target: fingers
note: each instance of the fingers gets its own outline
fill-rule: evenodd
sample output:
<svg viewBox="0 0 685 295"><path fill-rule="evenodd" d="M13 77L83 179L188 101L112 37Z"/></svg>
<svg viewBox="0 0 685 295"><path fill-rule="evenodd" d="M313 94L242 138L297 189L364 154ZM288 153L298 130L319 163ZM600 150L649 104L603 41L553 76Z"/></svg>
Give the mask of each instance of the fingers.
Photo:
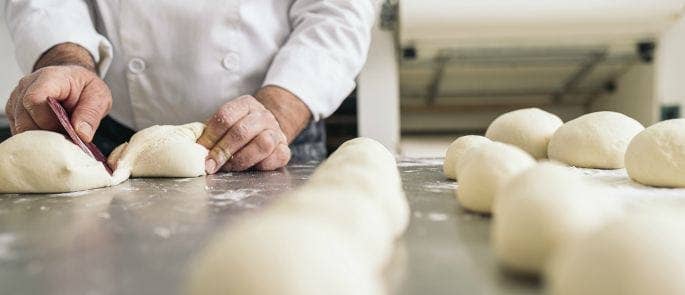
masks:
<svg viewBox="0 0 685 295"><path fill-rule="evenodd" d="M15 107L13 122L14 120L14 134L21 133L26 131L40 129L38 125L33 120L29 113L25 110L21 104L16 104Z"/></svg>
<svg viewBox="0 0 685 295"><path fill-rule="evenodd" d="M24 108L17 108L17 104L21 101L27 89L29 84L33 82L35 78L32 74L21 79L11 93L7 103L5 107L5 113L9 121L12 134L16 134L20 132L25 131L32 126L34 126L34 123L27 124L27 121L24 115L18 115L17 112L25 112ZM23 117L18 121L22 124L20 126L22 131L18 131L16 124L17 122L16 117Z"/></svg>
<svg viewBox="0 0 685 295"><path fill-rule="evenodd" d="M92 81L85 86L76 105L72 111L71 122L80 138L86 142L91 142L100 122L110 110L112 105L111 93L103 81L98 79Z"/></svg>
<svg viewBox="0 0 685 295"><path fill-rule="evenodd" d="M35 129L56 130L60 128L59 123L47 103L47 98L50 97L60 101L65 100L70 94L70 83L62 71L53 69L43 69L31 75L35 78L27 85L23 94L19 101L23 110L18 109L19 105L15 106L15 111L23 111L28 113L37 126Z"/></svg>
<svg viewBox="0 0 685 295"><path fill-rule="evenodd" d="M210 150L208 158L206 162L206 171L211 174L219 170L233 155L246 146L252 141L261 133L266 130L271 130L274 135L276 130L280 130L277 122L271 113L265 110L250 113L232 126L214 147Z"/></svg>
<svg viewBox="0 0 685 295"><path fill-rule="evenodd" d="M271 156L277 148L280 152L274 158L264 163L264 167L271 167L290 158L288 149L287 151L287 139L280 128L279 124L274 115L252 96L244 96L225 104L207 123L207 127L198 141L201 145L209 148L209 153L205 163L207 174L214 174L220 169L234 171L241 171L260 163ZM287 152L284 153L281 144L286 147Z"/></svg>
<svg viewBox="0 0 685 295"><path fill-rule="evenodd" d="M16 133L14 126L15 122L14 122L13 118L8 117L8 120L11 134L13 135L17 134Z"/></svg>
<svg viewBox="0 0 685 295"><path fill-rule="evenodd" d="M56 130L60 128L59 122L47 103L47 99L50 97L60 101L67 111L71 113L72 124L83 141L91 142L95 130L98 126L100 121L111 108L111 95L106 84L93 73L84 68L77 66L54 66L40 69L21 79L17 86L12 93L6 107L6 113L11 124L10 129L14 134L34 129Z"/></svg>
<svg viewBox="0 0 685 295"><path fill-rule="evenodd" d="M16 134L15 129L14 110L15 92L17 91L16 88L15 88L10 96L10 97L7 102L5 108L5 113L7 117L9 124L10 130L12 135Z"/></svg>
<svg viewBox="0 0 685 295"><path fill-rule="evenodd" d="M270 156L282 142L282 137L273 130L265 130L257 136L246 146L238 151L225 166L221 168L226 171L243 171L261 162Z"/></svg>
<svg viewBox="0 0 685 295"><path fill-rule="evenodd" d="M251 108L250 103L247 98L249 96L245 96L235 99L235 100L225 104L208 120L207 125L203 133L198 140L197 143L202 145L211 150L221 139L228 130L239 121L245 117L249 113Z"/></svg>
<svg viewBox="0 0 685 295"><path fill-rule="evenodd" d="M255 167L256 169L264 171L270 171L278 169L285 166L289 161L291 157L291 152L288 146L284 143L280 143L276 148L272 154L265 159L258 163Z"/></svg>

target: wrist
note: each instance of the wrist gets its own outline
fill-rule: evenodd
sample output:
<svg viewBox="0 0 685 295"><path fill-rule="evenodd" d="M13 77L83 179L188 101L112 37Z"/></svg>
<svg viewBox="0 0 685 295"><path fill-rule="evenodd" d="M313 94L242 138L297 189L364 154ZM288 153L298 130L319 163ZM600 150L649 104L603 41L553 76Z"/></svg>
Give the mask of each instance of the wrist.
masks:
<svg viewBox="0 0 685 295"><path fill-rule="evenodd" d="M34 71L44 67L53 66L65 66L69 65L76 66L80 66L92 72L96 73L95 63L93 58L86 49L74 43L63 43L56 45L46 51L36 62L34 66Z"/></svg>
<svg viewBox="0 0 685 295"><path fill-rule="evenodd" d="M308 107L296 96L290 92L280 87L268 85L270 86L265 86L258 90L254 97L268 109L274 116L278 122L289 143L305 128L311 119L311 113Z"/></svg>

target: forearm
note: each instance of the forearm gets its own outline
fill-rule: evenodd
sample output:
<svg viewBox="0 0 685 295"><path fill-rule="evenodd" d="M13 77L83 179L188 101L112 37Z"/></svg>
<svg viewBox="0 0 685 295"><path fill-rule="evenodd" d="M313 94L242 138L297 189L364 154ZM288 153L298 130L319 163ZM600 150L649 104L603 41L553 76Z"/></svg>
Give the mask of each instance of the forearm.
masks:
<svg viewBox="0 0 685 295"><path fill-rule="evenodd" d="M63 43L52 47L41 56L35 64L33 69L34 71L43 67L61 65L76 65L81 66L93 72L96 72L95 63L94 59L86 49L74 43Z"/></svg>
<svg viewBox="0 0 685 295"><path fill-rule="evenodd" d="M374 0L360 0L356 1L342 0L321 1L317 0L294 0L289 15L292 32L272 61L264 81L263 85L277 85L291 92L305 103L315 121L332 114L340 104L355 88L355 79L364 65L371 38L370 34L374 21Z"/></svg>
<svg viewBox="0 0 685 295"><path fill-rule="evenodd" d="M311 119L311 113L309 109L300 99L290 92L278 86L264 86L255 94L255 98L267 108L274 116L278 122L289 143L293 141L299 134L309 123Z"/></svg>

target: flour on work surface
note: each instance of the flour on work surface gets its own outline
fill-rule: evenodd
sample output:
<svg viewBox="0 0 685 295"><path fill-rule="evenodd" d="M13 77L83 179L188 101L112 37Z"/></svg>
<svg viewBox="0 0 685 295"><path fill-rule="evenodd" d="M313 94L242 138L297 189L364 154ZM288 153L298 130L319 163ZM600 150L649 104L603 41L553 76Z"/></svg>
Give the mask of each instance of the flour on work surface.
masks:
<svg viewBox="0 0 685 295"><path fill-rule="evenodd" d="M238 202L243 200L260 192L260 190L256 189L238 189L229 191L219 194L212 195L211 198L212 200L225 201L229 201Z"/></svg>
<svg viewBox="0 0 685 295"><path fill-rule="evenodd" d="M405 158L401 159L398 163L398 167L403 167L426 166L442 166L444 161L445 160L441 157L437 158Z"/></svg>
<svg viewBox="0 0 685 295"><path fill-rule="evenodd" d="M435 192L438 193L446 191L451 191L457 188L457 182L444 180L446 181L430 182L426 184L422 186L425 191Z"/></svg>
<svg viewBox="0 0 685 295"><path fill-rule="evenodd" d="M589 169L572 167L572 169L593 179L607 186L612 196L618 198L637 204L642 203L647 203L660 200L672 200L676 202L682 202L685 206L685 188L663 188L646 186L633 181L629 177L625 169L603 170L605 169Z"/></svg>
<svg viewBox="0 0 685 295"><path fill-rule="evenodd" d="M423 218L427 219L431 221L438 222L447 220L449 218L448 214L436 212L430 212L426 213L418 211L417 211L412 214L416 218Z"/></svg>

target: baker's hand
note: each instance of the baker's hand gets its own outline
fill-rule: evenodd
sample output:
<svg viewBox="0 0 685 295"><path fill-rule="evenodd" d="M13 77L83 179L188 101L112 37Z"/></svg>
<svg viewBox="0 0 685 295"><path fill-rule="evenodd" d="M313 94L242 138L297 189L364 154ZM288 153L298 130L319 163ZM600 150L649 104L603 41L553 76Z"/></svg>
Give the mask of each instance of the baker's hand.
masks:
<svg viewBox="0 0 685 295"><path fill-rule="evenodd" d="M242 171L252 167L261 170L274 170L285 166L291 157L287 139L274 115L268 110L254 96L245 95L226 103L208 120L206 129L197 142L210 150L205 164L207 173L212 174L220 170L227 171Z"/></svg>
<svg viewBox="0 0 685 295"><path fill-rule="evenodd" d="M40 129L49 130L57 130L60 126L56 118L50 109L47 100L49 96L60 102L71 115L71 122L79 136L86 143L91 141L100 121L110 110L112 103L111 93L106 84L93 72L81 66L71 65L67 66L52 66L41 68L20 80L17 86L11 94L5 109L10 124L11 132L15 134L30 130Z"/></svg>
<svg viewBox="0 0 685 295"><path fill-rule="evenodd" d="M11 132L15 134L34 129L56 130L60 127L57 118L52 114L46 99L50 97L60 102L71 115L71 122L80 138L86 142L91 142L94 134L101 120L110 110L112 103L111 93L107 85L95 74L95 63L89 52L79 45L72 43L63 43L55 46L46 51L39 59L34 66L34 72L20 80L17 87L13 90L4 110L9 120Z"/></svg>

